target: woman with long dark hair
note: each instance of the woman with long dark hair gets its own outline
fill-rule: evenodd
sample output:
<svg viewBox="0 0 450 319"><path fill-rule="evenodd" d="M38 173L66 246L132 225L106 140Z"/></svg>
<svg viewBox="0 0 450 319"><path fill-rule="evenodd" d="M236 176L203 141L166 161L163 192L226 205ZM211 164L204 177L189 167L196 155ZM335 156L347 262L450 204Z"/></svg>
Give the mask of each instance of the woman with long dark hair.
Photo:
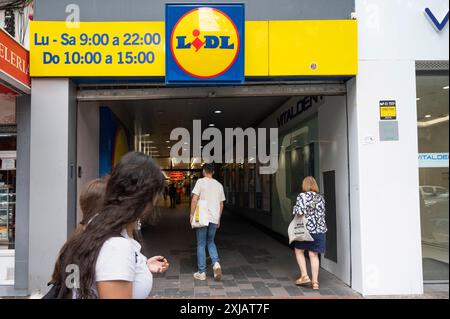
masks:
<svg viewBox="0 0 450 319"><path fill-rule="evenodd" d="M122 157L113 170L107 183L104 198L104 204L99 213L92 218L83 231L71 237L62 248L56 263L51 282L58 291L59 298L76 298L80 299L93 298L146 298L150 293L152 286L152 272L164 272L168 266L167 260L161 256L156 256L149 259L140 253L141 245L133 238L138 220L151 214L159 196L163 192L164 182L164 177L158 165L149 157L141 153L131 152Z"/></svg>

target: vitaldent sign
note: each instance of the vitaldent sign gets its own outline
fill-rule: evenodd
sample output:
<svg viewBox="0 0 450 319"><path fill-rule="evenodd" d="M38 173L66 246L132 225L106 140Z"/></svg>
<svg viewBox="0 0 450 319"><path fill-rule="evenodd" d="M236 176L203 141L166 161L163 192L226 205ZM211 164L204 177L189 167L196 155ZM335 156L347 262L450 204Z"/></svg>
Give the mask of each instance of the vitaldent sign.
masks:
<svg viewBox="0 0 450 319"><path fill-rule="evenodd" d="M195 82L230 82L239 83L244 81L244 4L210 5L184 5L166 4L166 83Z"/></svg>
<svg viewBox="0 0 450 319"><path fill-rule="evenodd" d="M422 168L444 168L449 166L449 153L419 153L418 157L419 163L419 167Z"/></svg>

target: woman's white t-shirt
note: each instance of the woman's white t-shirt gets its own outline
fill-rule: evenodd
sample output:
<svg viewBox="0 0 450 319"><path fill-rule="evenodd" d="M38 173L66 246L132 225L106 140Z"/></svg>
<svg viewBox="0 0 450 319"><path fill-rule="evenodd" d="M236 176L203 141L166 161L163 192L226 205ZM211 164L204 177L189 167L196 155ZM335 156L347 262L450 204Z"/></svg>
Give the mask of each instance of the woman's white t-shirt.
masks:
<svg viewBox="0 0 450 319"><path fill-rule="evenodd" d="M141 252L141 245L136 241L128 236L126 230L123 230L121 234L124 237L113 237L108 239L103 245L100 251L96 262L95 275L96 282L103 281L109 281L120 280L132 282L132 299L143 299L148 297L151 291L153 282L153 277L147 265L147 258ZM94 287L96 295L97 293L96 287Z"/></svg>

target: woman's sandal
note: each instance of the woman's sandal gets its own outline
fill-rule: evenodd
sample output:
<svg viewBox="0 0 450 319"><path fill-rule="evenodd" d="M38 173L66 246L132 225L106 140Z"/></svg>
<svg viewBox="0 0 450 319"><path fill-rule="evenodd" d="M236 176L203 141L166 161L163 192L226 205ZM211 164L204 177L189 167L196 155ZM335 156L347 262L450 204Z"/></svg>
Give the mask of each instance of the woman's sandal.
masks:
<svg viewBox="0 0 450 319"><path fill-rule="evenodd" d="M295 281L295 284L298 286L305 286L311 284L311 281L308 275L304 275L306 276L301 277Z"/></svg>
<svg viewBox="0 0 450 319"><path fill-rule="evenodd" d="M311 288L314 290L319 290L319 283L317 282L311 282Z"/></svg>

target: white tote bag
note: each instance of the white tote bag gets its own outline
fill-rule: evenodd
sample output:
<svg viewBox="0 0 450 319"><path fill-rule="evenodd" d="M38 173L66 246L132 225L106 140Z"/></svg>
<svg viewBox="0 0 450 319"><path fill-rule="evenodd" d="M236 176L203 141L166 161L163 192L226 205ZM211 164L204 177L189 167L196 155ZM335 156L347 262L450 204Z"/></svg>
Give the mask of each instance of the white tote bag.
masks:
<svg viewBox="0 0 450 319"><path fill-rule="evenodd" d="M207 202L208 201L199 199L197 205L194 215L191 221L191 224L192 228L196 228L205 227L209 225L209 214L207 206Z"/></svg>
<svg viewBox="0 0 450 319"><path fill-rule="evenodd" d="M289 242L290 245L293 241L314 241L306 227L306 223L307 221L305 215L295 215L295 216L290 224L288 228Z"/></svg>

